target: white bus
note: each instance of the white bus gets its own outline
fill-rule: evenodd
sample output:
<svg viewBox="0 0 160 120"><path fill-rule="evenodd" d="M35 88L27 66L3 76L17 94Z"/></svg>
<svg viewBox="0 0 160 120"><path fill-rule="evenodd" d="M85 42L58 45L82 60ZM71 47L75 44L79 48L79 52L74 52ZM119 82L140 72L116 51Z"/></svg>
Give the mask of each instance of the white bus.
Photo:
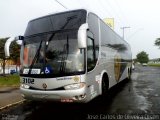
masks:
<svg viewBox="0 0 160 120"><path fill-rule="evenodd" d="M20 90L24 99L37 100L41 101L46 100L65 102L87 102L98 96L106 93L108 89L115 85L126 78L130 78L131 74L131 70L132 60L131 50L129 44L120 37L95 14L84 9L79 9L77 10L67 11L49 15L38 18L30 21L25 32L24 36L20 36L19 39L22 40L21 50L20 57L21 61L20 76ZM9 47L11 40L6 42L5 49L6 56L9 56Z"/></svg>

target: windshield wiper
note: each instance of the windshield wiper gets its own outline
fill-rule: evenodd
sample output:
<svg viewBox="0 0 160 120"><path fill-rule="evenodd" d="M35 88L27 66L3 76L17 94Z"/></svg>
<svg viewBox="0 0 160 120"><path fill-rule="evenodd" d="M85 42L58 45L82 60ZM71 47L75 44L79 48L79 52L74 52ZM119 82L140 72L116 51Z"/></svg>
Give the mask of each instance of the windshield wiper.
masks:
<svg viewBox="0 0 160 120"><path fill-rule="evenodd" d="M35 55L31 64L29 68L29 70L28 74L31 74L31 71L35 62L39 56L41 47L42 45L42 41L44 40L41 40L39 47Z"/></svg>
<svg viewBox="0 0 160 120"><path fill-rule="evenodd" d="M59 29L64 29L70 21L78 17L76 16L78 15L74 15L69 17L68 16L66 23Z"/></svg>

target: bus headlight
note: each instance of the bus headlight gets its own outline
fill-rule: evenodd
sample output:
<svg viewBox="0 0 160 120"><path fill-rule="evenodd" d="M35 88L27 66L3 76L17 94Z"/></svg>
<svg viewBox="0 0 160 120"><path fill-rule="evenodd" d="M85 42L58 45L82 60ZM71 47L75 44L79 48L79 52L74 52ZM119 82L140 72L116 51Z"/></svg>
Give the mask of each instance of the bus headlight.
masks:
<svg viewBox="0 0 160 120"><path fill-rule="evenodd" d="M83 88L86 84L84 83L74 83L76 84L71 84L64 87L66 91L67 90L71 90Z"/></svg>
<svg viewBox="0 0 160 120"><path fill-rule="evenodd" d="M21 84L21 86L22 88L29 89L30 86L25 84Z"/></svg>

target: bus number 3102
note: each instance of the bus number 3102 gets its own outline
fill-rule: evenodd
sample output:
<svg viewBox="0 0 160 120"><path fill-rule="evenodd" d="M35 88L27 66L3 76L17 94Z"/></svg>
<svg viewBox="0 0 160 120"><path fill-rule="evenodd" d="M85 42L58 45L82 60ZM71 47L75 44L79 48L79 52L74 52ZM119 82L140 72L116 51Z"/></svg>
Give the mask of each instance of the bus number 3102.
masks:
<svg viewBox="0 0 160 120"><path fill-rule="evenodd" d="M26 84L34 84L34 79L32 78L22 78L22 83L24 84L28 83Z"/></svg>

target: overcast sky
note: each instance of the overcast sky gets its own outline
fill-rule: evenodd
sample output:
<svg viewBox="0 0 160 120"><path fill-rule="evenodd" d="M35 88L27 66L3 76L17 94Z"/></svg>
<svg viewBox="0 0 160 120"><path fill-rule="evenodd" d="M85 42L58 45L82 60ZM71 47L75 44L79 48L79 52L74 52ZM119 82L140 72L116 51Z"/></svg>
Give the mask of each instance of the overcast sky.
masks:
<svg viewBox="0 0 160 120"><path fill-rule="evenodd" d="M115 31L122 37L122 31L121 27L131 27L125 30L125 39L131 46L133 53L133 58L135 58L138 52L144 51L148 53L150 58L160 58L160 50L158 47L154 46L154 42L156 38L160 37L160 0L57 0L61 3L68 9L86 8L96 13L101 19L108 18L114 18L115 24ZM26 27L29 20L42 16L56 12L66 10L54 0L0 0L0 38L10 37L12 36L23 35Z"/></svg>

